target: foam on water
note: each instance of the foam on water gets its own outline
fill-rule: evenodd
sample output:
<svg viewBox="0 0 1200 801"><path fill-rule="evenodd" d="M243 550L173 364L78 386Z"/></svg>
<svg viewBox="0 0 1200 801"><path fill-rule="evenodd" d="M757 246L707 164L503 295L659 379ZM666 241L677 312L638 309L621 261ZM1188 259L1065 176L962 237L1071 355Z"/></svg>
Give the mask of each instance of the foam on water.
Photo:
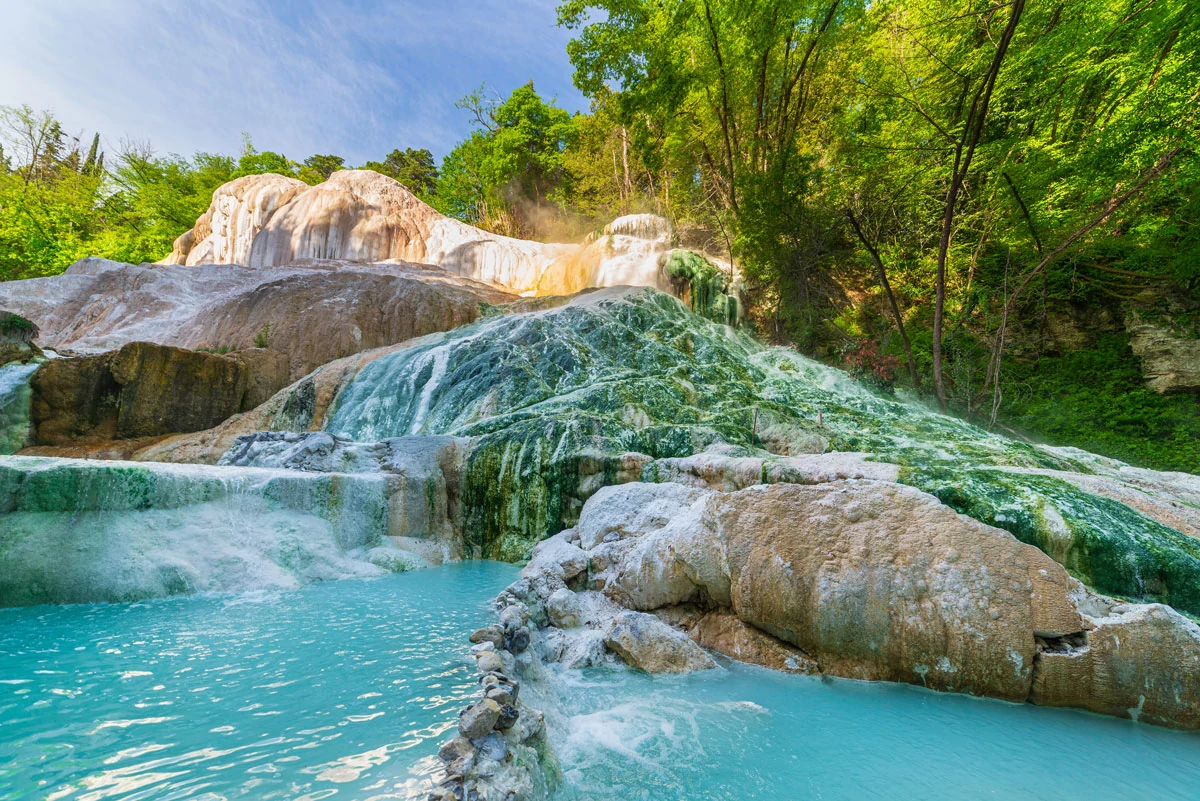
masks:
<svg viewBox="0 0 1200 801"><path fill-rule="evenodd" d="M1038 799L1103 801L1142 798L1200 799L1200 737L1084 714L931 692L903 685L875 684L789 675L727 662L725 669L671 678L601 668L552 678L558 705L548 716L551 736L564 770L564 782L553 801L732 801L750 798L792 801L797 799L917 801L927 799Z"/></svg>

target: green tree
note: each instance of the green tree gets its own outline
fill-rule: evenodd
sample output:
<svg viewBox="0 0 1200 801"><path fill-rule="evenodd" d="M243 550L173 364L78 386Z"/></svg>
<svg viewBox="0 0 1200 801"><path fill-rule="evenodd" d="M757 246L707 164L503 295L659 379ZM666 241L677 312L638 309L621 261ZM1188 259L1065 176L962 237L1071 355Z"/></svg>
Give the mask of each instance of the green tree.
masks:
<svg viewBox="0 0 1200 801"><path fill-rule="evenodd" d="M438 177L438 170L432 153L426 149L407 148L403 150L396 149L389 153L382 162L368 161L362 168L377 172L392 178L402 184L420 198L428 202L436 192Z"/></svg>
<svg viewBox="0 0 1200 801"><path fill-rule="evenodd" d="M308 157L298 168L296 177L308 184L313 185L319 184L326 180L335 172L345 169L345 161L342 157L334 155L322 155L318 154Z"/></svg>
<svg viewBox="0 0 1200 801"><path fill-rule="evenodd" d="M560 211L559 201L569 179L564 167L564 154L574 134L576 122L569 113L540 97L531 82L517 89L505 100L489 98L483 88L463 99L458 106L473 113L477 129L445 158L438 180L436 206L445 213L508 235L537 236Z"/></svg>

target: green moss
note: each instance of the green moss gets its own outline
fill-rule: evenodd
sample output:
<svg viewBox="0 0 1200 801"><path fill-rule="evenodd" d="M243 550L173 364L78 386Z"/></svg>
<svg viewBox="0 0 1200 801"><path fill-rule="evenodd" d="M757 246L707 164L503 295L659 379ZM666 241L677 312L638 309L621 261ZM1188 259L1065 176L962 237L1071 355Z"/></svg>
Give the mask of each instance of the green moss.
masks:
<svg viewBox="0 0 1200 801"><path fill-rule="evenodd" d="M1070 573L1099 592L1139 600L1167 603L1182 611L1200 615L1200 540L1171 529L1116 501L1088 493L1056 477L1005 471L992 468L904 468L900 480L934 495L956 511L1010 532L1021 541L1038 547L1067 568Z"/></svg>
<svg viewBox="0 0 1200 801"><path fill-rule="evenodd" d="M440 338L384 357L366 366L340 394L327 427L332 434L364 442L414 434L444 434L475 438L461 494L470 553L521 560L539 539L570 524L578 514L580 482L588 470L610 470L623 452L640 452L657 458L690 455L718 443L763 453L794 454L825 449L866 451L885 461L922 466L966 463L1087 470L1086 465L979 430L962 422L871 393L838 370L812 362L791 351L765 347L745 333L699 317L670 296L651 290L610 290L588 294L567 305L530 313L493 316Z"/></svg>
<svg viewBox="0 0 1200 801"><path fill-rule="evenodd" d="M738 325L742 318L742 310L730 277L722 270L699 254L686 250L674 250L669 255L664 269L667 275L687 282L691 308L698 314L712 321L733 326Z"/></svg>

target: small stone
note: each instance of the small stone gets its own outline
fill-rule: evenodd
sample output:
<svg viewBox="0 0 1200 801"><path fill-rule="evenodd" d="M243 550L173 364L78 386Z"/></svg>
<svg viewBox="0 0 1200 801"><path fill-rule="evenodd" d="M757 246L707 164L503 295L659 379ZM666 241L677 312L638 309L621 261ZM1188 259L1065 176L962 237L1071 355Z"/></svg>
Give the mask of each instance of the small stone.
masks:
<svg viewBox="0 0 1200 801"><path fill-rule="evenodd" d="M460 736L448 741L441 746L438 753L439 758L444 762L450 763L469 755L473 756L475 752L475 748L467 738Z"/></svg>
<svg viewBox="0 0 1200 801"><path fill-rule="evenodd" d="M502 705L507 705L513 703L516 695L515 688L501 685L497 685L487 690L484 696L493 700Z"/></svg>
<svg viewBox="0 0 1200 801"><path fill-rule="evenodd" d="M473 740L483 737L492 732L501 714L501 706L493 700L485 698L464 710L460 715L458 724L460 733L467 738Z"/></svg>
<svg viewBox="0 0 1200 801"><path fill-rule="evenodd" d="M493 625L476 630L470 636L469 641L476 644L486 642L492 642L497 648L503 645L503 630L498 626Z"/></svg>
<svg viewBox="0 0 1200 801"><path fill-rule="evenodd" d="M470 650L472 654L477 654L488 651L493 651L496 647L494 643L490 641L485 641L472 646Z"/></svg>
<svg viewBox="0 0 1200 801"><path fill-rule="evenodd" d="M502 761L508 754L508 747L503 737L497 734L493 733L481 739L478 744L479 758L498 762Z"/></svg>
<svg viewBox="0 0 1200 801"><path fill-rule="evenodd" d="M550 595L546 602L546 612L549 622L554 626L560 628L573 628L581 625L582 611L578 596L570 590L565 588L556 591Z"/></svg>
<svg viewBox="0 0 1200 801"><path fill-rule="evenodd" d="M530 641L530 635L529 630L523 627L517 629L510 634L506 641L506 645L508 650L515 654L521 653L529 647Z"/></svg>
<svg viewBox="0 0 1200 801"><path fill-rule="evenodd" d="M493 671L498 671L503 669L503 663L499 654L494 651L486 651L477 655L476 664L477 669L485 673Z"/></svg>
<svg viewBox="0 0 1200 801"><path fill-rule="evenodd" d="M499 618L500 624L505 632L512 632L523 626L528 613L528 608L523 604L515 604L506 608L500 613Z"/></svg>
<svg viewBox="0 0 1200 801"><path fill-rule="evenodd" d="M511 704L502 706L500 716L497 721L496 726L496 731L507 731L513 727L520 717L519 712L516 706Z"/></svg>

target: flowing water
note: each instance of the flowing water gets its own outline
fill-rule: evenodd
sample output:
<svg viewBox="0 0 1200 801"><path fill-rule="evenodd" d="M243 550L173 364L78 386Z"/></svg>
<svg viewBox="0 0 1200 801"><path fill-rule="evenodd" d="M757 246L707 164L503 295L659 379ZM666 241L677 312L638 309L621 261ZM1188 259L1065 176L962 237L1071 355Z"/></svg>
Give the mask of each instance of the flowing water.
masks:
<svg viewBox="0 0 1200 801"><path fill-rule="evenodd" d="M12 453L24 446L29 438L30 417L29 408L31 391L29 385L29 381L33 373L40 367L40 363L22 364L13 363L0 367L0 454Z"/></svg>
<svg viewBox="0 0 1200 801"><path fill-rule="evenodd" d="M418 797L436 774L436 751L474 687L474 673L465 660L468 632L490 619L486 601L517 576L517 568L499 563L465 563L370 580L329 582L292 591L178 598L127 604L0 609L0 799L382 799ZM716 799L1064 799L1200 798L1200 737L1090 715L929 693L916 688L811 679L732 664L721 670L680 678L653 678L618 668L554 675L529 697L543 701L566 782L554 799L689 801Z"/></svg>

